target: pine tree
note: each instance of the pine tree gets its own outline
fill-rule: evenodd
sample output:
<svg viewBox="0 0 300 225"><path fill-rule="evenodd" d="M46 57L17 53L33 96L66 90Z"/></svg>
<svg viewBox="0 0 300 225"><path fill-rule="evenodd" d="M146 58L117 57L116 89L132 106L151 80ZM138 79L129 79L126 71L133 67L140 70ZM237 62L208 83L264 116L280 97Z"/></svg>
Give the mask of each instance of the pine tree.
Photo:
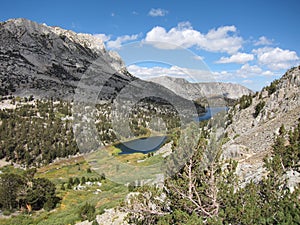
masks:
<svg viewBox="0 0 300 225"><path fill-rule="evenodd" d="M87 178L83 177L81 179L81 185L84 185L86 183L86 179Z"/></svg>
<svg viewBox="0 0 300 225"><path fill-rule="evenodd" d="M82 221L86 220L91 221L95 219L95 206L88 204L90 203L85 203L79 210L78 214Z"/></svg>

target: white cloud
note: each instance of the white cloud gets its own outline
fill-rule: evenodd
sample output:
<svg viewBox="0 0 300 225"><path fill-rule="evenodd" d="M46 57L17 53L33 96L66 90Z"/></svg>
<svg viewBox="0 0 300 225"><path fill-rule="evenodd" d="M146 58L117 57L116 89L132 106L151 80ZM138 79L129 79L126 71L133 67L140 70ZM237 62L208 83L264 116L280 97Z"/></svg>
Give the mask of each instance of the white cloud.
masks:
<svg viewBox="0 0 300 225"><path fill-rule="evenodd" d="M229 57L222 57L217 61L216 62L216 63L223 64L230 63L234 63L243 64L249 61L255 60L254 59L254 55L252 54L242 53L238 52L240 53L237 53Z"/></svg>
<svg viewBox="0 0 300 225"><path fill-rule="evenodd" d="M226 52L230 54L233 54L239 50L242 46L243 41L242 37L236 36L236 31L237 31L235 26L223 26L216 29L211 29L208 33L204 34L194 29L189 22L183 22L172 28L168 31L164 28L159 26L155 27L150 31L146 35L145 41L152 42L157 42L157 44L153 43L157 48L173 49L177 46L188 48L194 46L207 51L214 52ZM164 43L170 43L173 45L167 44L161 44Z"/></svg>
<svg viewBox="0 0 300 225"><path fill-rule="evenodd" d="M128 70L130 73L143 79L149 79L154 77L163 76L167 76L180 77L184 76L184 74L182 70L178 69L178 67L174 66L167 68L156 66L150 68L146 67L142 67L137 65L130 65L129 67L128 65Z"/></svg>
<svg viewBox="0 0 300 225"><path fill-rule="evenodd" d="M253 84L253 80L243 80L242 83L247 84Z"/></svg>
<svg viewBox="0 0 300 225"><path fill-rule="evenodd" d="M101 34L95 34L92 36L94 36L101 39L106 45L108 48L113 49L119 48L123 45L122 44L128 41L132 41L137 39L139 36L138 34L132 35L125 35L118 37L114 40L111 40L111 35Z"/></svg>
<svg viewBox="0 0 300 225"><path fill-rule="evenodd" d="M116 40L110 40L106 42L107 47L111 49L113 49L120 48L124 42L136 40L138 37L137 33L136 35L126 35L118 37Z"/></svg>
<svg viewBox="0 0 300 225"><path fill-rule="evenodd" d="M198 61L204 60L204 58L206 57L197 55L193 57L195 60L200 60Z"/></svg>
<svg viewBox="0 0 300 225"><path fill-rule="evenodd" d="M232 72L228 71L216 71L212 72L212 73L214 77L217 81L225 81L233 78L234 76L234 74Z"/></svg>
<svg viewBox="0 0 300 225"><path fill-rule="evenodd" d="M269 69L274 70L287 69L299 61L299 57L295 51L285 50L282 49L277 47L275 48L263 47L265 48L254 49L253 52L257 55L258 61L259 63L268 67Z"/></svg>
<svg viewBox="0 0 300 225"><path fill-rule="evenodd" d="M161 76L167 76L180 78L184 78L192 82L200 81L204 82L207 81L211 81L215 80L213 75L210 71L200 70L191 70L193 69L184 68L176 66L172 66L169 68L162 67L158 66L150 67L143 67L136 65L131 65L127 67L128 71L135 76L139 77L139 78L147 80L148 79Z"/></svg>
<svg viewBox="0 0 300 225"><path fill-rule="evenodd" d="M274 72L273 72L269 70L262 72L262 75L267 76L274 76L275 75Z"/></svg>
<svg viewBox="0 0 300 225"><path fill-rule="evenodd" d="M237 76L239 76L245 78L249 77L250 76L261 75L263 71L260 67L256 65L252 65L252 66L248 64L244 64L246 65L243 65L240 69L236 71Z"/></svg>
<svg viewBox="0 0 300 225"><path fill-rule="evenodd" d="M110 35L102 34L95 34L92 36L94 36L101 39L103 42L106 42L110 40L111 36Z"/></svg>
<svg viewBox="0 0 300 225"><path fill-rule="evenodd" d="M262 45L272 45L273 44L273 40L271 40L265 37L266 36L261 36L258 41L257 40L254 44L255 46Z"/></svg>
<svg viewBox="0 0 300 225"><path fill-rule="evenodd" d="M149 11L148 15L154 17L162 17L166 15L167 13L168 15L168 11L164 9L159 8L155 9L153 8Z"/></svg>

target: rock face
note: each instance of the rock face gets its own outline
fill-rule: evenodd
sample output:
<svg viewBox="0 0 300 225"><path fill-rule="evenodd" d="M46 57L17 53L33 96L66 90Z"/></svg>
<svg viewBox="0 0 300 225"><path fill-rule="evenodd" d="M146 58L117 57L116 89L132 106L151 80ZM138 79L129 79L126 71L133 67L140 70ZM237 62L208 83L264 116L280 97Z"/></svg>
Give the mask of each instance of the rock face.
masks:
<svg viewBox="0 0 300 225"><path fill-rule="evenodd" d="M256 95L252 97L252 102L250 106L244 109L240 109L242 105L237 105L228 112L232 115L231 123L226 129L226 131L230 140L223 146L225 158L234 157L240 162L239 168L239 172L244 178L250 180L252 178L258 179L263 175L262 164L263 164L262 159L268 154L281 125L283 124L288 131L300 121L300 66L289 69L280 80L274 81L272 85L264 89ZM258 105L261 104L260 111Z"/></svg>
<svg viewBox="0 0 300 225"><path fill-rule="evenodd" d="M44 24L40 24L24 19L12 19L5 22L0 23L0 95L6 95L10 94L22 96L26 96L33 95L37 98L65 98L69 99L73 97L79 84L85 87L86 91L96 92L98 99L102 100L111 101L119 95L123 98L130 100L134 99L138 100L148 97L154 96L159 101L159 99L171 100L175 102L184 104L188 101L162 86L151 82L144 81L132 76L126 69L122 60L116 52L106 50L101 39L88 34L78 34L74 32L57 27L51 27Z"/></svg>
<svg viewBox="0 0 300 225"><path fill-rule="evenodd" d="M87 34L79 34L56 27L51 27L43 25L24 19L12 19L0 24L0 64L1 94L9 94L13 92L18 95L26 95L31 94L42 97L46 96L61 97L65 97L73 93L77 83L85 72L94 61L102 59L103 66L108 64L119 72L124 66L123 62L117 54L105 50L102 40ZM132 79L129 75L119 74L119 79Z"/></svg>
<svg viewBox="0 0 300 225"><path fill-rule="evenodd" d="M182 78L176 78L165 76L160 77L153 78L149 80L151 81L160 84L171 90L177 94L183 97L191 100L195 100L203 97L208 98L223 97L231 99L236 99L244 95L252 94L253 92L247 88L242 86L238 84L227 83L213 82L191 83L186 80Z"/></svg>

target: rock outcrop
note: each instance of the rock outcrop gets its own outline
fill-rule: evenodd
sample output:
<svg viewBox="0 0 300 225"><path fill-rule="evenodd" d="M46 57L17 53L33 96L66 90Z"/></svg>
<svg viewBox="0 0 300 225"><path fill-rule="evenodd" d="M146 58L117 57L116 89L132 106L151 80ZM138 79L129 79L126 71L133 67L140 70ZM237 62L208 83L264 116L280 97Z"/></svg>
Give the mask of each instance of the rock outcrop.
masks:
<svg viewBox="0 0 300 225"><path fill-rule="evenodd" d="M239 174L247 180L254 179L258 181L263 174L263 163L262 159L269 153L272 146L282 124L288 130L294 127L300 120L300 66L288 70L282 78L273 82L270 86L265 88L251 98L251 104L249 107L242 109L240 103L230 109L229 113L231 118L231 124L225 129L228 135L229 141L223 146L224 152L223 156L226 158L233 157L239 161Z"/></svg>
<svg viewBox="0 0 300 225"><path fill-rule="evenodd" d="M116 72L124 68L124 64L120 58L116 53L106 51L102 40L91 35L85 34L77 34L72 31L64 30L58 27L52 27L40 24L24 19L13 19L0 23L0 77L1 83L0 90L2 95L8 94L23 95L27 95L32 94L38 97L67 97L74 93L77 83L92 63L101 61L103 67L111 66ZM117 73L116 79L133 79L127 74Z"/></svg>

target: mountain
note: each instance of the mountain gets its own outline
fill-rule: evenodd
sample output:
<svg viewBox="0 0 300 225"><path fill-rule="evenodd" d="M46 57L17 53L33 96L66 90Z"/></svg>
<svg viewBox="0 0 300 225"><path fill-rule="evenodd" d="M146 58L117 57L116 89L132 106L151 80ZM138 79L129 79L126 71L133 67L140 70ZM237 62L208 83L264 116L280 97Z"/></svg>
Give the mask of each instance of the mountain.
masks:
<svg viewBox="0 0 300 225"><path fill-rule="evenodd" d="M269 153L281 126L284 125L285 129L289 130L296 126L300 120L300 65L289 70L283 75L281 79L273 81L270 86L263 88L263 90L251 97L243 97L229 112L230 121L225 131L228 136L228 141L223 147L225 158L236 158L239 162L239 173L247 180L253 179L258 180L263 174L264 169L262 167L264 157Z"/></svg>
<svg viewBox="0 0 300 225"><path fill-rule="evenodd" d="M24 19L11 19L0 23L0 95L28 96L32 95L38 98L48 98L71 99L82 96L82 90L86 99L96 98L103 101L111 102L118 97L120 104L124 104L127 100L133 102L138 102L146 99L164 104L168 102L174 106L175 104L183 110L189 109L186 104L195 104L183 98L166 88L158 84L141 80L131 75L127 70L124 63L120 57L116 52L106 50L101 39L95 37L89 34L82 34L56 27L49 26ZM203 108L196 104L197 111L204 112Z"/></svg>
<svg viewBox="0 0 300 225"><path fill-rule="evenodd" d="M151 81L162 85L171 90L177 94L183 97L191 100L195 100L201 98L219 98L217 97L232 99L236 99L244 95L252 94L253 92L247 88L237 84L228 83L214 82L191 83L186 80L182 78L176 78L165 76L158 77L149 79Z"/></svg>
<svg viewBox="0 0 300 225"><path fill-rule="evenodd" d="M8 94L13 92L18 95L27 95L28 93L43 97L44 96L57 96L66 97L68 93L72 93L82 75L94 61L100 58L103 62L103 66L109 62L112 67L119 71L124 66L122 61L118 55L112 52L107 52L101 40L86 34L77 34L71 31L64 30L58 27L50 27L46 25L42 25L25 19L12 19L5 22L0 23L0 66L1 94ZM121 74L117 74L121 77L131 79Z"/></svg>

